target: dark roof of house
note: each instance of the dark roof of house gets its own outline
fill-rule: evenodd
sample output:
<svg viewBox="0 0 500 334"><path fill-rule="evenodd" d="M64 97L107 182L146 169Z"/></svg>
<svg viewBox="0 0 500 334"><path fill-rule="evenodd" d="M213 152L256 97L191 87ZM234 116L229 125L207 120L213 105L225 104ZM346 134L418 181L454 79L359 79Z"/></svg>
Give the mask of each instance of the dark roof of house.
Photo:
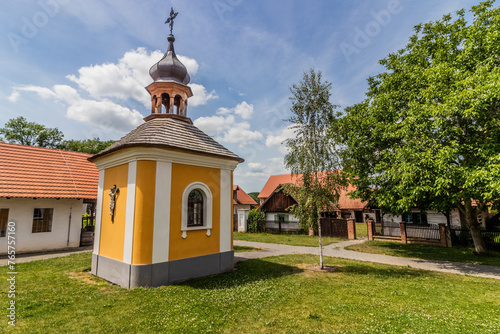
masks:
<svg viewBox="0 0 500 334"><path fill-rule="evenodd" d="M97 154L88 159L92 161L98 158L113 152L130 147L153 147L166 148L205 155L234 160L242 163L244 160L224 147L202 131L193 125L190 119L177 117L148 117L146 122L142 124L115 143ZM168 116L163 114L158 116Z"/></svg>
<svg viewBox="0 0 500 334"><path fill-rule="evenodd" d="M83 153L13 144L7 143L0 143L0 197L43 198L68 198L97 199L97 193L99 173L95 165L87 160L91 155Z"/></svg>

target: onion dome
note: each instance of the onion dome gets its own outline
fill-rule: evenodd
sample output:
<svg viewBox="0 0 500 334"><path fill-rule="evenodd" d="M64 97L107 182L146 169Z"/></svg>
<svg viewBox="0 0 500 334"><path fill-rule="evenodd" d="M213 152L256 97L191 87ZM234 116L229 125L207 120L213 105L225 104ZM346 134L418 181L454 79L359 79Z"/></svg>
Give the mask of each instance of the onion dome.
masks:
<svg viewBox="0 0 500 334"><path fill-rule="evenodd" d="M175 53L173 44L175 40L174 36L170 34L167 39L169 43L168 49L163 58L157 63L151 67L149 72L152 79L156 82L176 82L181 84L186 85L190 82L190 77L186 68L180 61L177 57Z"/></svg>

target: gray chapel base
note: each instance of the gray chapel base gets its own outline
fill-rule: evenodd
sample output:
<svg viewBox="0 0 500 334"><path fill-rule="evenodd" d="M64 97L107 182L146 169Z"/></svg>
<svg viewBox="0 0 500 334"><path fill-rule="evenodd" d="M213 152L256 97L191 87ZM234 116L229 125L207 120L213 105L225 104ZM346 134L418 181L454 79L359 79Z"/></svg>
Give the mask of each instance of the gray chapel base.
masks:
<svg viewBox="0 0 500 334"><path fill-rule="evenodd" d="M136 287L155 287L170 284L187 280L194 278L217 274L232 271L234 267L234 251L219 253L190 258L147 265L134 265L128 264L96 254L92 254L92 262L91 273L94 275L116 284L124 288L129 289Z"/></svg>

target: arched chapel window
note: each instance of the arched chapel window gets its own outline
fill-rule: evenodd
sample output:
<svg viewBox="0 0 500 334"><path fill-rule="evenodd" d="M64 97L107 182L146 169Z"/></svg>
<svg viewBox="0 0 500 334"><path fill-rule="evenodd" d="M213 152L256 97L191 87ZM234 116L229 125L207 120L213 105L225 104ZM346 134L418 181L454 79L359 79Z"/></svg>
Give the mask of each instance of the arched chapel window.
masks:
<svg viewBox="0 0 500 334"><path fill-rule="evenodd" d="M194 189L189 193L188 200L188 217L187 226L203 226L204 221L203 217L204 211L203 213L204 200L203 195L200 190Z"/></svg>

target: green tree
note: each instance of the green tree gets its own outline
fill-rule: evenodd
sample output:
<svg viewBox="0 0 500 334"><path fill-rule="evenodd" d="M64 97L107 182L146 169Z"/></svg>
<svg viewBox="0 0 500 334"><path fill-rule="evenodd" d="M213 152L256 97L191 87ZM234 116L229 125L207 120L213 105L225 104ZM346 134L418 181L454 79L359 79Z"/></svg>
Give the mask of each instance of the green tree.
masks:
<svg viewBox="0 0 500 334"><path fill-rule="evenodd" d="M248 217L248 231L251 232L259 232L259 222L264 221L266 217L265 213L263 212L259 209L253 209L249 212Z"/></svg>
<svg viewBox="0 0 500 334"><path fill-rule="evenodd" d="M60 148L66 150L92 154L96 154L103 150L114 143L114 140L103 141L98 138L92 138L94 139L76 140L65 140L61 143Z"/></svg>
<svg viewBox="0 0 500 334"><path fill-rule="evenodd" d="M500 8L492 8L493 1L487 1L471 8L474 22L466 23L465 10L458 11L456 16L446 15L440 20L418 25L405 48L389 55L380 61L387 71L368 79L369 87L366 100L347 109L341 126L331 133L332 138L341 138L346 148L343 153L344 168L357 188L354 195L369 201L387 211L400 214L410 212L413 207L444 212L456 207L461 211L474 240L475 250L480 253L486 251L477 217L488 204L499 207L500 187Z"/></svg>
<svg viewBox="0 0 500 334"><path fill-rule="evenodd" d="M7 141L11 143L15 143L25 145L52 148L57 148L60 144L64 136L63 133L56 128L49 128L34 122L29 122L23 117L21 116L14 119L10 119L0 131L0 135Z"/></svg>
<svg viewBox="0 0 500 334"><path fill-rule="evenodd" d="M259 192L251 192L247 194L257 203L261 202L260 201L259 197L258 199Z"/></svg>
<svg viewBox="0 0 500 334"><path fill-rule="evenodd" d="M285 141L288 149L284 162L293 175L297 176L297 183L284 185L285 192L294 196L298 203L290 208L290 212L299 218L302 226L317 228L320 253L320 268L323 269L323 256L320 219L321 212L332 210L333 205L338 197L338 192L340 188L337 157L336 148L331 138L327 136L329 127L337 122L340 113L335 111L337 107L330 102L330 95L331 83L322 81L322 74L311 69L308 73L306 72L298 85L294 85L290 88L292 95L290 99L292 103L291 109L292 115L287 121L291 122L296 136Z"/></svg>

